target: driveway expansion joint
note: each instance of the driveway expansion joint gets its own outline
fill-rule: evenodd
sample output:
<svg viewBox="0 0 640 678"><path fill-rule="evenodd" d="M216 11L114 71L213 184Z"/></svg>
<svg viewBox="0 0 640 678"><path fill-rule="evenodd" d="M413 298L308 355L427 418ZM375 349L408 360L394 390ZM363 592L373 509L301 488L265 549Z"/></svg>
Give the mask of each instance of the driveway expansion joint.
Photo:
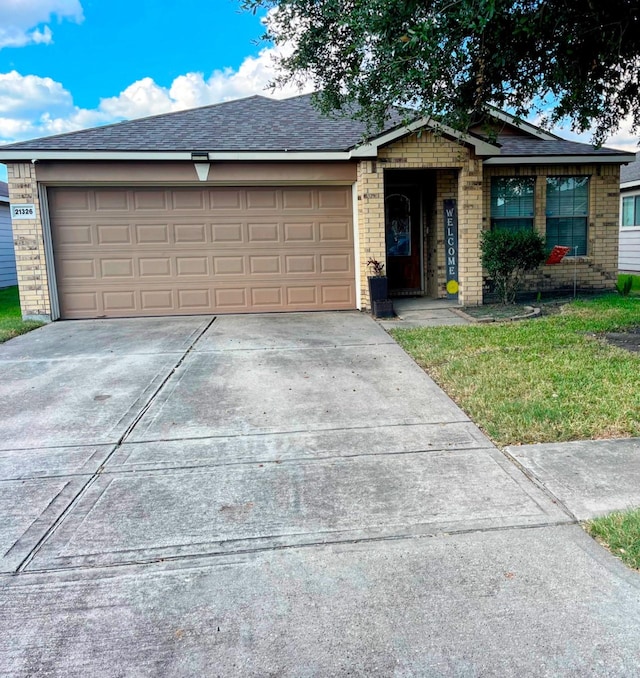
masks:
<svg viewBox="0 0 640 678"><path fill-rule="evenodd" d="M555 504L574 522L579 523L578 519L563 501L550 490L537 476L533 471L525 466L517 459L506 450L502 448L497 448L500 452L518 470L535 486Z"/></svg>
<svg viewBox="0 0 640 678"><path fill-rule="evenodd" d="M60 514L21 562L15 570L16 574L23 573L50 537L54 534L80 500L103 473L105 466L114 455L143 416L164 387L167 382L184 361L195 345L216 320L215 315L197 335L165 378L151 395L138 414L120 437L114 447L105 458L102 463L94 473L90 475L87 481L80 489Z"/></svg>
<svg viewBox="0 0 640 678"><path fill-rule="evenodd" d="M579 522L571 520L553 520L546 522L507 525L436 530L420 533L409 533L390 535L353 537L344 539L324 540L296 543L286 543L240 548L235 550L202 552L200 553L168 554L161 556L135 559L118 562L101 562L93 564L64 564L47 567L31 567L27 570L19 571L20 575L38 575L71 572L90 572L104 569L111 570L141 566L150 567L155 565L188 563L192 561L217 560L254 555L302 550L329 549L341 546L375 544L390 542L417 542L434 539L443 539L466 535L499 533L572 526L579 526ZM230 542L219 542L223 545Z"/></svg>

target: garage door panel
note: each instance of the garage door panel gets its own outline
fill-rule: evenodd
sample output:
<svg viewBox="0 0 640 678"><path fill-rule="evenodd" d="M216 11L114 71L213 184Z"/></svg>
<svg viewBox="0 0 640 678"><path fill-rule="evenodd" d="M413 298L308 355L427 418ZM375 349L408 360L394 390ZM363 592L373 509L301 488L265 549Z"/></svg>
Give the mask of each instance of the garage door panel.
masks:
<svg viewBox="0 0 640 678"><path fill-rule="evenodd" d="M258 309L267 309L271 310L275 307L279 309L283 307L282 290L278 285L277 287L256 287L251 289L251 298L252 306Z"/></svg>
<svg viewBox="0 0 640 678"><path fill-rule="evenodd" d="M185 289L178 289L178 305L182 312L207 313L212 308L211 294L211 290L207 288L202 288L193 290Z"/></svg>
<svg viewBox="0 0 640 678"><path fill-rule="evenodd" d="M74 246L85 245L89 246L93 245L95 241L93 236L94 230L90 224L82 224L80 225L66 225L61 227L58 232L58 242L62 245L70 245Z"/></svg>
<svg viewBox="0 0 640 678"><path fill-rule="evenodd" d="M280 256L276 254L272 255L257 256L253 255L248 257L249 261L249 270L252 275L281 275Z"/></svg>
<svg viewBox="0 0 640 678"><path fill-rule="evenodd" d="M314 231L314 222L306 223L284 223L284 241L286 244L291 243L297 244L314 242L316 238Z"/></svg>
<svg viewBox="0 0 640 678"><path fill-rule="evenodd" d="M151 244L158 245L156 244L166 245L171 244L169 236L169 225L165 224L135 224L135 243L142 245Z"/></svg>
<svg viewBox="0 0 640 678"><path fill-rule="evenodd" d="M176 256L176 271L178 276L183 277L188 277L199 276L208 278L210 274L210 269L209 258L204 256Z"/></svg>
<svg viewBox="0 0 640 678"><path fill-rule="evenodd" d="M117 246L126 245L131 245L134 241L131 228L129 224L103 224L95 226L97 236L95 241L98 246L105 245L113 245Z"/></svg>
<svg viewBox="0 0 640 678"><path fill-rule="evenodd" d="M316 266L316 255L305 254L289 255L285 255L285 269L288 274L315 274L317 269Z"/></svg>
<svg viewBox="0 0 640 678"><path fill-rule="evenodd" d="M172 265L172 257L167 256L165 257L138 257L138 269L140 278L145 278L162 277L166 278L173 277L174 268Z"/></svg>
<svg viewBox="0 0 640 678"><path fill-rule="evenodd" d="M320 271L324 274L342 273L347 274L352 270L352 260L349 254L326 254L320 256Z"/></svg>
<svg viewBox="0 0 640 678"><path fill-rule="evenodd" d="M244 256L217 256L213 255L213 269L216 276L244 275L245 271Z"/></svg>
<svg viewBox="0 0 640 678"><path fill-rule="evenodd" d="M311 189L305 190L292 190L285 189L282 193L283 210L312 210L316 207L314 199L316 192Z"/></svg>
<svg viewBox="0 0 640 678"><path fill-rule="evenodd" d="M108 315L118 314L123 313L134 314L139 307L136 297L136 292L132 290L104 290L101 295L101 311Z"/></svg>
<svg viewBox="0 0 640 678"><path fill-rule="evenodd" d="M95 211L98 213L102 212L125 211L129 212L130 206L130 192L126 190L117 190L110 189L106 190L95 190Z"/></svg>
<svg viewBox="0 0 640 678"><path fill-rule="evenodd" d="M287 305L290 307L297 308L314 307L318 305L318 288L314 285L302 285L298 286L290 285L287 288Z"/></svg>
<svg viewBox="0 0 640 678"><path fill-rule="evenodd" d="M127 278L132 279L135 277L134 266L134 262L130 257L116 259L112 258L104 258L100 260L100 271L102 280L113 279L120 279Z"/></svg>
<svg viewBox="0 0 640 678"><path fill-rule="evenodd" d="M266 223L262 224L256 223L249 223L247 226L248 242L252 244L272 243L278 243L280 239L279 226L277 223Z"/></svg>
<svg viewBox="0 0 640 678"><path fill-rule="evenodd" d="M179 245L186 244L191 246L195 243L205 244L211 239L207 237L208 227L205 223L200 223L196 224L174 224L174 244Z"/></svg>
<svg viewBox="0 0 640 678"><path fill-rule="evenodd" d="M208 200L208 206L211 211L218 212L224 210L234 213L243 208L245 204L241 190L230 188L224 189L212 189L207 192Z"/></svg>
<svg viewBox="0 0 640 678"><path fill-rule="evenodd" d="M336 210L343 211L349 209L352 197L350 191L346 191L341 188L331 188L327 187L318 191L318 208L321 210Z"/></svg>
<svg viewBox="0 0 640 678"><path fill-rule="evenodd" d="M66 260L62 268L64 276L63 280L70 281L89 281L92 283L97 279L96 268L96 261L93 259L75 259L71 260Z"/></svg>
<svg viewBox="0 0 640 678"><path fill-rule="evenodd" d="M323 222L319 224L319 240L324 244L328 244L332 243L339 244L347 244L352 242L352 223L345 221L338 221L334 222Z"/></svg>
<svg viewBox="0 0 640 678"><path fill-rule="evenodd" d="M246 192L246 207L248 211L259 210L262 212L270 210L278 210L281 204L279 200L280 191L272 189L248 189Z"/></svg>
<svg viewBox="0 0 640 678"><path fill-rule="evenodd" d="M243 287L233 287L229 288L218 288L214 290L215 300L216 307L231 312L248 310L247 301L247 289Z"/></svg>
<svg viewBox="0 0 640 678"><path fill-rule="evenodd" d="M101 307L98 302L98 293L91 291L81 291L77 292L68 292L62 300L62 313L67 317L71 318L76 317L80 318L97 316L100 312Z"/></svg>
<svg viewBox="0 0 640 678"><path fill-rule="evenodd" d="M210 188L200 189L50 189L51 219L61 312L64 317L97 317L202 313L355 308L355 265L350 195L349 187L326 187Z"/></svg>
<svg viewBox="0 0 640 678"><path fill-rule="evenodd" d="M160 211L166 211L167 207L167 195L166 191L160 191L151 189L147 190L139 189L132 193L134 211L138 212L142 211L143 212L151 210Z"/></svg>
<svg viewBox="0 0 640 678"><path fill-rule="evenodd" d="M73 215L77 217L81 213L85 213L94 212L93 190L85 189L75 189L63 191L49 192L48 199L50 210L58 215Z"/></svg>
<svg viewBox="0 0 640 678"><path fill-rule="evenodd" d="M186 189L184 190L171 192L171 203L173 210L203 211L207 211L207 197L202 190L190 190Z"/></svg>
<svg viewBox="0 0 640 678"><path fill-rule="evenodd" d="M322 303L330 305L348 304L352 303L352 287L346 284L344 285L321 285Z"/></svg>
<svg viewBox="0 0 640 678"><path fill-rule="evenodd" d="M243 225L238 223L234 224L221 224L212 224L212 241L215 243L230 243L239 244L243 242Z"/></svg>

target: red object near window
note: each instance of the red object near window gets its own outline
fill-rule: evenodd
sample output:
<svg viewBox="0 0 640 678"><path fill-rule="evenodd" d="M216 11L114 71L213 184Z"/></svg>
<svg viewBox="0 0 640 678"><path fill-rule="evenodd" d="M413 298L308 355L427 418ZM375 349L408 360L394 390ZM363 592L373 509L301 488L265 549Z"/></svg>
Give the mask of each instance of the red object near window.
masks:
<svg viewBox="0 0 640 678"><path fill-rule="evenodd" d="M560 263L562 260L570 250L570 247L557 245L553 247L553 248L545 264L545 265L549 265L556 264Z"/></svg>

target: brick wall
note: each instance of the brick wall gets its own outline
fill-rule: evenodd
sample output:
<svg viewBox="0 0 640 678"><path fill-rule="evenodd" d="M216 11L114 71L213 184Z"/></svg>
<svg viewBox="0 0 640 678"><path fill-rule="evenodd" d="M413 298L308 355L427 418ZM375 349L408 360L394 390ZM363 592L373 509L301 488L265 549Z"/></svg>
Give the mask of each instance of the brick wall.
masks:
<svg viewBox="0 0 640 678"><path fill-rule="evenodd" d="M498 167L484 166L484 208L483 229L490 229L490 189L492 177L536 176L535 191L535 211L534 226L543 237L546 232L546 176L590 176L590 193L587 256L565 258L561 264L541 267L527 276L524 285L524 290L530 292L545 292L572 290L576 271L578 288L597 290L613 289L617 280L619 220L619 165L547 165L543 166L502 166Z"/></svg>
<svg viewBox="0 0 640 678"><path fill-rule="evenodd" d="M363 307L369 307L366 260L373 258L385 262L384 185L384 171L392 169L421 169L444 170L436 173L436 202L434 218L426 239L427 259L425 288L433 296L445 296L445 269L442 200L451 197L458 199L460 266L459 264L460 301L468 306L482 302L482 279L479 254L479 239L482 226L483 165L468 147L439 135L424 131L420 134L412 134L380 150L376 161L360 161L357 174L358 221L360 238L360 277Z"/></svg>
<svg viewBox="0 0 640 678"><path fill-rule="evenodd" d="M36 208L36 220L14 220L12 225L21 305L23 318L50 319L51 311L41 216L36 177L36 166L31 163L7 163L10 202L15 205L33 203Z"/></svg>

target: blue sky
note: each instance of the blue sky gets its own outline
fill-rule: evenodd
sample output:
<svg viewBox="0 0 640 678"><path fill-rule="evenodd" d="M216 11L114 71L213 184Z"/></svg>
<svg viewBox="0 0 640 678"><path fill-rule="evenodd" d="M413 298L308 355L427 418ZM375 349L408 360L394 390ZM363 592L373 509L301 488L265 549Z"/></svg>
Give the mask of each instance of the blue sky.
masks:
<svg viewBox="0 0 640 678"><path fill-rule="evenodd" d="M162 3L148 0L0 0L0 144L207 104L260 93L270 95L264 88L273 75L273 46L257 42L263 31L261 20L264 16L239 11L240 0L182 0ZM623 129L608 141L608 145L635 151L637 140ZM589 134L578 137L564 130L555 130L568 138L588 141ZM299 92L293 86L272 95L289 96ZM0 165L0 180L7 180L4 166Z"/></svg>
<svg viewBox="0 0 640 678"><path fill-rule="evenodd" d="M0 0L0 144L75 130L127 119L209 104L259 93L276 96L291 96L300 91L292 86L272 94L265 87L274 74L273 63L274 47L259 41L264 29L262 21L265 15L240 11L239 0L185 0L163 3L139 0ZM6 169L0 164L0 180L6 180Z"/></svg>

